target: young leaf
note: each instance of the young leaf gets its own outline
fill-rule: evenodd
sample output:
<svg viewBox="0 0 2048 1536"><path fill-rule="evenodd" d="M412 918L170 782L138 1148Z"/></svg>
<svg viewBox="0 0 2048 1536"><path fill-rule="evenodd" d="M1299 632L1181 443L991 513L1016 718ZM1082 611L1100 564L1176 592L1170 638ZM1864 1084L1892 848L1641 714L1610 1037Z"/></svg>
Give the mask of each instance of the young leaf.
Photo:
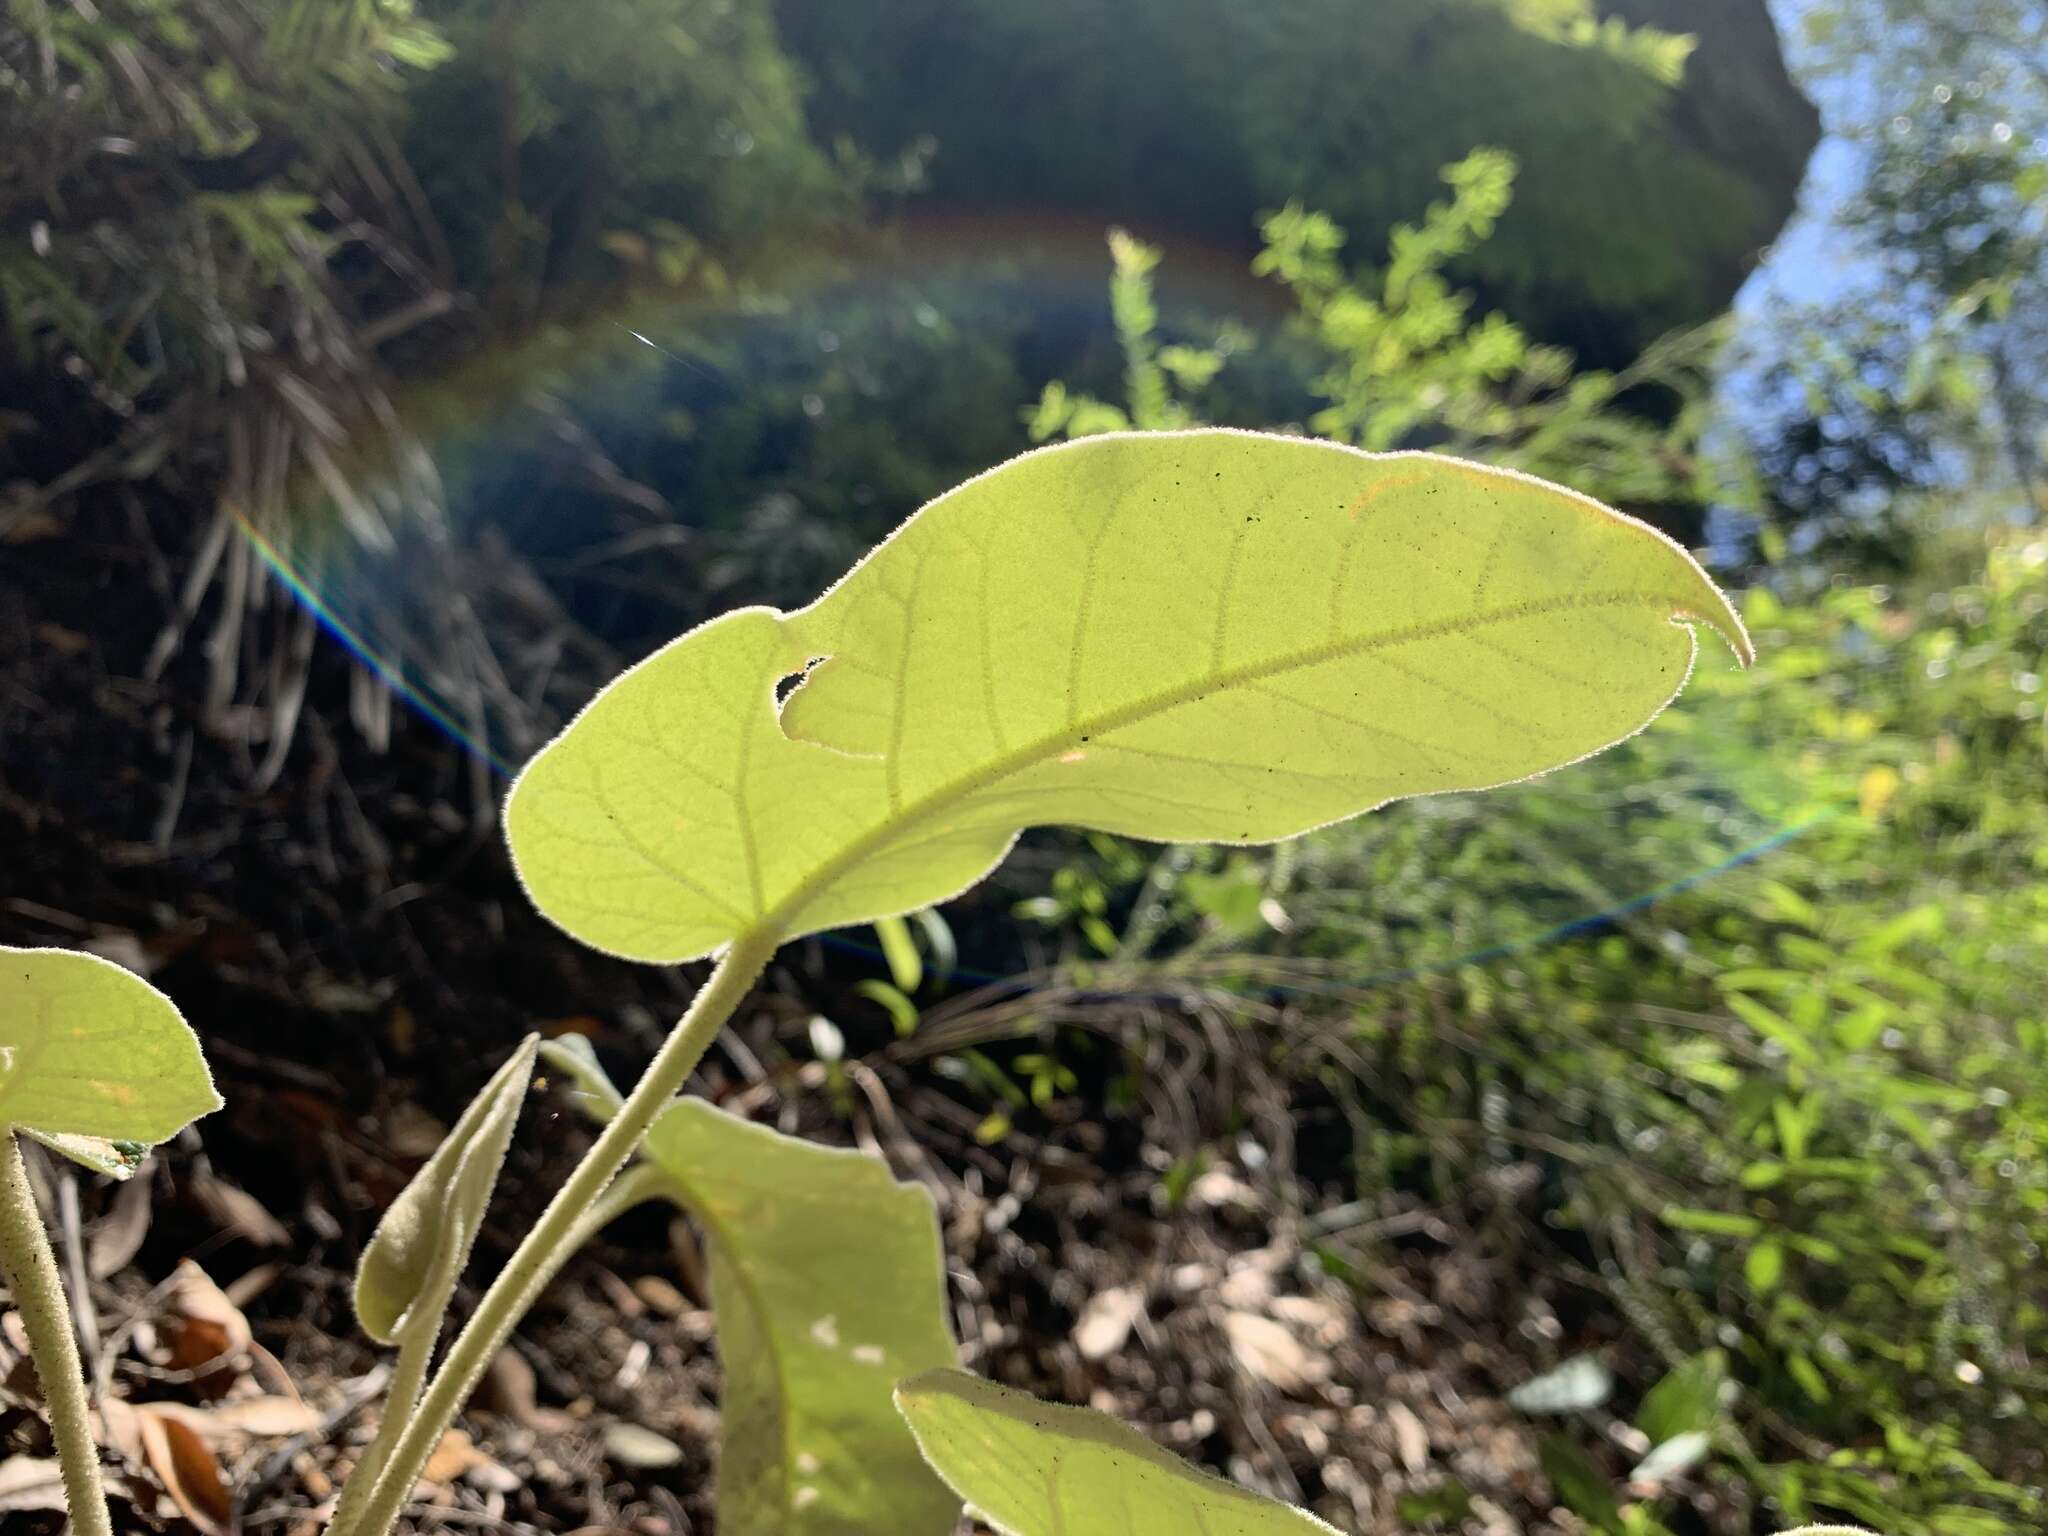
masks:
<svg viewBox="0 0 2048 1536"><path fill-rule="evenodd" d="M1546 1437L1539 1447L1539 1463L1560 1504L1600 1531L1621 1536L1626 1526L1609 1480L1575 1443L1561 1436Z"/></svg>
<svg viewBox="0 0 2048 1536"><path fill-rule="evenodd" d="M1205 1531L1234 1536L1329 1536L1333 1528L1304 1512L1221 1480L1164 1451L1131 1427L1097 1411L1046 1403L957 1370L940 1370L906 1381L898 1387L895 1400L925 1457L942 1478L991 1525L1008 1536L1184 1536Z"/></svg>
<svg viewBox="0 0 2048 1536"><path fill-rule="evenodd" d="M923 976L922 959L905 919L900 915L877 918L874 926L895 986L905 995L914 994L921 984Z"/></svg>
<svg viewBox="0 0 2048 1536"><path fill-rule="evenodd" d="M661 963L705 955L744 932L796 935L903 912L956 893L987 874L1025 826L1062 823L1155 840L1259 843L1288 837L1405 796L1505 784L1579 759L1637 731L1678 692L1694 659L1693 623L1711 625L1746 659L1749 644L1730 605L1682 549L1647 527L1562 488L1428 454L1367 455L1329 443L1225 431L1100 436L1026 454L927 505L816 603L795 613L743 608L700 626L617 679L525 769L507 801L507 832L520 873L541 911L588 945ZM799 672L806 678L778 710L776 685Z"/></svg>
<svg viewBox="0 0 2048 1536"><path fill-rule="evenodd" d="M19 1129L98 1171L124 1178L140 1160L129 1158L119 1143L154 1145L222 1106L194 1035L169 999L137 976L95 955L58 949L17 949L0 946L0 1127Z"/></svg>
<svg viewBox="0 0 2048 1536"><path fill-rule="evenodd" d="M355 1310L365 1332L380 1343L396 1343L410 1325L430 1319L434 1327L469 1255L503 1162L532 1073L540 1037L530 1034L476 1096L447 1136L382 1217L361 1257L355 1284Z"/></svg>
<svg viewBox="0 0 2048 1536"><path fill-rule="evenodd" d="M1646 1395L1636 1415L1636 1426L1653 1447L1687 1433L1711 1431L1721 1418L1723 1394L1728 1381L1726 1352L1715 1348L1689 1358L1666 1374Z"/></svg>
<svg viewBox="0 0 2048 1536"><path fill-rule="evenodd" d="M574 1086L577 1105L599 1122L609 1121L617 1112L624 1098L604 1070L590 1042L581 1035L570 1034L543 1042L537 1050L541 1067L561 1073Z"/></svg>
<svg viewBox="0 0 2048 1536"><path fill-rule="evenodd" d="M921 1187L894 1182L885 1165L860 1153L815 1146L733 1117L698 1099L673 1104L649 1131L644 1150L707 1232L714 1307L725 1374L717 1528L734 1536L846 1536L877 1531L899 1536L942 1536L953 1529L959 1505L925 1466L892 1406L891 1388L906 1376L955 1361L956 1351L947 1321L941 1241L932 1200Z"/></svg>

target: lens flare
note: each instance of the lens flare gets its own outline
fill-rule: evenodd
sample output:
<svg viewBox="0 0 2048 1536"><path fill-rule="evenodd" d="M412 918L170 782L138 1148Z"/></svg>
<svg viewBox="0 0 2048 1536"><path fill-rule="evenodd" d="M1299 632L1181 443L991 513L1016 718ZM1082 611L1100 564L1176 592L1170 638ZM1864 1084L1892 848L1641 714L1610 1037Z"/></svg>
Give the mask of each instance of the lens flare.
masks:
<svg viewBox="0 0 2048 1536"><path fill-rule="evenodd" d="M412 391L401 407L434 463L442 494L410 498L362 471L382 531L315 495L283 530L241 529L275 579L409 709L504 779L612 675L688 626L741 603L801 604L924 500L1024 447L1024 412L1050 377L1114 397L1121 365L1105 327L1100 232L1024 232L956 221L854 279L719 306L648 302L544 333ZM1604 758L1507 791L1402 804L1299 844L1294 885L1276 896L1327 941L1320 965L1240 978L1247 992L1340 995L1496 962L1608 928L1782 850L1836 814L1806 798L1785 752L1757 738L1735 690L1696 684L1653 731ZM1299 383L1257 348L1225 369L1240 420L1300 419ZM1191 263L1172 245L1177 270L1195 269L1214 308L1188 307L1187 335L1248 307L1222 274L1243 269L1237 252ZM1004 971L960 967L956 982L1002 985ZM826 935L830 946L881 960L857 935ZM992 263L991 248L1028 254ZM1227 854L1209 872L1230 879Z"/></svg>

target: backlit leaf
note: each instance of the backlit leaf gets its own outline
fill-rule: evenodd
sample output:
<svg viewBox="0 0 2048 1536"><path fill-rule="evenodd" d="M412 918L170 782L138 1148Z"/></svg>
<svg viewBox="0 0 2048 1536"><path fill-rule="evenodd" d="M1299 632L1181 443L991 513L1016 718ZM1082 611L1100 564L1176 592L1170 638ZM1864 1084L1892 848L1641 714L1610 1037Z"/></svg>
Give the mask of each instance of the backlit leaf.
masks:
<svg viewBox="0 0 2048 1536"><path fill-rule="evenodd" d="M58 1133L46 1133L23 1127L21 1132L51 1149L101 1175L122 1181L129 1179L141 1166L151 1151L150 1144Z"/></svg>
<svg viewBox="0 0 2048 1536"><path fill-rule="evenodd" d="M1671 1370L1646 1395L1636 1415L1636 1426L1654 1447L1686 1433L1710 1431L1721 1418L1724 1391L1727 1385L1727 1357L1723 1350L1713 1349L1690 1358Z"/></svg>
<svg viewBox="0 0 2048 1536"><path fill-rule="evenodd" d="M737 1536L942 1536L953 1529L959 1504L925 1466L891 1402L896 1382L957 1359L945 1302L942 1249L934 1204L924 1188L895 1181L884 1164L861 1153L817 1146L738 1119L698 1099L672 1104L650 1131L643 1150L706 1232L719 1347L725 1373L718 1486L718 1530Z"/></svg>
<svg viewBox="0 0 2048 1536"><path fill-rule="evenodd" d="M896 1401L930 1464L985 1521L1008 1536L1184 1536L1207 1531L1216 1536L1327 1536L1333 1528L1304 1512L1221 1480L1164 1451L1133 1428L1097 1411L1047 1403L957 1370L940 1370L902 1383Z"/></svg>
<svg viewBox="0 0 2048 1536"><path fill-rule="evenodd" d="M17 949L0 946L0 1125L31 1132L55 1149L103 1172L127 1160L115 1143L154 1145L222 1106L195 1036L168 998L131 972L94 955L61 949Z"/></svg>
<svg viewBox="0 0 2048 1536"><path fill-rule="evenodd" d="M1560 1504L1599 1530L1620 1536L1625 1527L1614 1492L1606 1477L1576 1444L1560 1436L1547 1437L1539 1446L1539 1463Z"/></svg>
<svg viewBox="0 0 2048 1536"><path fill-rule="evenodd" d="M901 915L878 918L874 926L895 986L904 994L915 994L922 981L923 973L922 960L907 923Z"/></svg>
<svg viewBox="0 0 2048 1536"><path fill-rule="evenodd" d="M1025 826L1062 823L1155 840L1260 843L1288 837L1401 797L1509 783L1573 761L1637 731L1677 693L1693 661L1693 623L1710 624L1746 658L1749 646L1731 607L1684 551L1646 526L1555 486L1426 454L1367 455L1328 443L1226 431L1101 436L1030 453L935 500L805 610L738 609L697 628L620 677L527 766L507 801L507 831L521 876L542 911L586 944L660 963L706 955L744 931L791 936L901 913L959 892L987 874ZM778 708L778 683L806 678Z"/></svg>
<svg viewBox="0 0 2048 1536"><path fill-rule="evenodd" d="M387 1210L362 1255L355 1283L355 1306L362 1329L378 1342L393 1343L411 1326L436 1327L467 1259L501 1168L532 1074L540 1037L530 1034L477 1095L434 1153Z"/></svg>

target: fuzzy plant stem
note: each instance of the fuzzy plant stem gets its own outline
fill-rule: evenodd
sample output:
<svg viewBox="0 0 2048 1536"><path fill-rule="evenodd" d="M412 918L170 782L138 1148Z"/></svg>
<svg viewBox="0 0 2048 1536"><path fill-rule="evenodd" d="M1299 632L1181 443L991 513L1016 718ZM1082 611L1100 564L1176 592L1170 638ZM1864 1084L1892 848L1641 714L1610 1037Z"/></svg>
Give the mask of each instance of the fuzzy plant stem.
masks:
<svg viewBox="0 0 2048 1536"><path fill-rule="evenodd" d="M345 1536L360 1525L363 1508L420 1398L440 1330L441 1317L435 1316L413 1320L401 1340L399 1354L386 1390L378 1431L348 1476L329 1528L329 1536Z"/></svg>
<svg viewBox="0 0 2048 1536"><path fill-rule="evenodd" d="M586 1219L656 1118L683 1085L714 1038L740 1004L780 944L776 933L744 933L722 954L707 981L638 1082L501 1271L454 1342L380 1472L361 1516L347 1536L387 1536L427 1461L498 1350L549 1281L572 1254Z"/></svg>
<svg viewBox="0 0 2048 1536"><path fill-rule="evenodd" d="M79 1536L111 1536L112 1526L100 1475L98 1450L91 1428L86 1388L71 1317L52 1249L33 1196L15 1133L0 1128L0 1232L0 1260L28 1338L32 1358L49 1414L73 1531Z"/></svg>

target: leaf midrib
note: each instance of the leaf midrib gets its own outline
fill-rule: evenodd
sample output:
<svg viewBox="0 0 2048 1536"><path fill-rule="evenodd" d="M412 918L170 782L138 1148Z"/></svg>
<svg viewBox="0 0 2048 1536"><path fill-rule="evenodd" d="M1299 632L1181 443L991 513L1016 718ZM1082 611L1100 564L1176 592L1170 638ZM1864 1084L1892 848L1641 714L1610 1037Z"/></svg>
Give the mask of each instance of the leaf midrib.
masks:
<svg viewBox="0 0 2048 1536"><path fill-rule="evenodd" d="M1105 734L1214 693L1344 658L1527 619L1580 610L1670 604L1674 624L1711 621L1692 612L1672 593L1644 588L1529 600L1470 615L1336 640L1214 672L1064 725L943 784L899 809L825 860L755 921L751 933L785 931L796 914L840 877L886 845L907 826L994 783L1076 745L1082 738Z"/></svg>

